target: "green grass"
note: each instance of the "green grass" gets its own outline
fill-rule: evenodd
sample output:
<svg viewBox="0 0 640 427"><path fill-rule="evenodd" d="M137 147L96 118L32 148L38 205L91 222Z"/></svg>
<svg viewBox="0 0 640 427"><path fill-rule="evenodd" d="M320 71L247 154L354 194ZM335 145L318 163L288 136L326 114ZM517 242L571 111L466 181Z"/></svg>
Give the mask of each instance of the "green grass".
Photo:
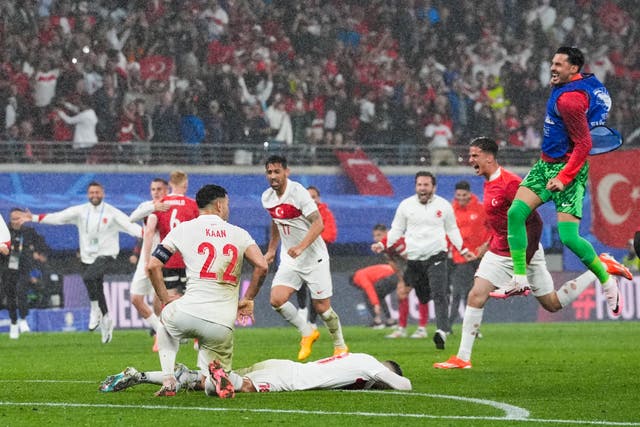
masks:
<svg viewBox="0 0 640 427"><path fill-rule="evenodd" d="M130 365L143 370L159 370L158 356L150 351L152 341L145 331L116 331L112 344L101 346L99 333L35 333L21 336L19 340L9 340L7 334L0 335L0 425L110 425L223 425L302 425L306 426L379 425L456 426L640 425L640 322L602 322L598 323L483 324L484 339L477 341L471 370L442 371L431 368L434 362L443 361L457 350L459 334L450 337L445 352L436 350L431 340L384 340L385 331L376 331L361 327L345 327L345 336L353 352L366 352L382 359L393 358L402 365L414 388L412 393L376 392L315 391L290 393L239 394L232 400L210 398L199 392L182 392L173 398L157 398L152 395L158 386L143 385L118 393L99 393L98 388L100 381ZM297 353L297 335L293 328L237 330L234 366L240 367L268 358L293 358ZM529 412L527 419L505 420L505 411L483 402L448 398L439 395L487 400L516 406ZM332 349L326 330L314 348L314 358L328 356ZM183 345L177 359L194 367L196 354L190 345Z"/></svg>

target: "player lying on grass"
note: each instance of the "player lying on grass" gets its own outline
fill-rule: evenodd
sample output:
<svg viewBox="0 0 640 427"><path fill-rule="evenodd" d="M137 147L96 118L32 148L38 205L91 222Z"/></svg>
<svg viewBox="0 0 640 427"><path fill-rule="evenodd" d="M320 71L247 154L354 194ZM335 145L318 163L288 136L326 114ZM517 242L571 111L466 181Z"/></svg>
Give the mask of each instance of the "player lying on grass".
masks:
<svg viewBox="0 0 640 427"><path fill-rule="evenodd" d="M382 362L370 355L362 353L347 353L312 362L302 363L281 359L272 359L256 363L250 367L226 373L217 360L211 363L209 367L210 375L205 377L197 371L189 370L181 363L176 366L175 376L178 383L178 389L204 389L207 395L230 399L237 392L264 392L345 389L384 389L411 390L411 381L402 375L402 370L396 362L389 360ZM162 373L157 371L141 372L132 367L128 367L123 372L107 377L100 386L102 392L116 392L142 383L162 384Z"/></svg>
<svg viewBox="0 0 640 427"><path fill-rule="evenodd" d="M471 352L482 321L484 307L489 297L503 298L514 295L503 292L513 271L513 265L507 242L507 217L506 212L514 198L521 178L500 166L497 160L498 146L494 140L486 137L478 137L471 142L469 150L469 163L476 170L476 174L485 178L484 194L483 198L491 237L488 250L482 259L475 275L473 287L468 295L463 321L460 346L457 355L450 357L447 361L433 364L436 369L471 369ZM549 312L559 311L571 303L596 279L596 275L588 270L576 278L565 283L556 291L551 275L548 271L542 247L539 242L542 228L542 222L537 212L533 212L527 220L528 243L527 272L533 293L542 307ZM631 278L629 270L607 254L603 254L599 257L607 267L610 274ZM612 278L611 289L616 291L610 294L605 290L608 307L616 317L620 315L622 301L619 297L616 281ZM518 295L528 295L528 291Z"/></svg>

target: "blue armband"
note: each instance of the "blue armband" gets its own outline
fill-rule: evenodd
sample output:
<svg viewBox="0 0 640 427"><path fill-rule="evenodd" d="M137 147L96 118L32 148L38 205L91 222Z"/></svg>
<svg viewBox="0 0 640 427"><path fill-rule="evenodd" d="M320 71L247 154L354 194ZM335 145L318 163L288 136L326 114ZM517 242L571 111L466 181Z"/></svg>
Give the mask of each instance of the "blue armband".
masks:
<svg viewBox="0 0 640 427"><path fill-rule="evenodd" d="M173 253L160 244L158 244L152 254L153 257L155 257L160 260L163 264L167 262L173 254Z"/></svg>

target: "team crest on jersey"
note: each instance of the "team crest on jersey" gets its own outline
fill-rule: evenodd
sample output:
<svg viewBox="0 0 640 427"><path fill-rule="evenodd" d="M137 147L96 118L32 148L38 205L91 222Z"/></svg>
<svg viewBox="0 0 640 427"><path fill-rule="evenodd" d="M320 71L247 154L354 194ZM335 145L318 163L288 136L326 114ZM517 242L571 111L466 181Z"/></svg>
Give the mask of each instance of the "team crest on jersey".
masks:
<svg viewBox="0 0 640 427"><path fill-rule="evenodd" d="M606 110L609 111L612 103L611 98L607 90L603 88L599 88L593 91L596 97L596 102L601 105L605 106Z"/></svg>
<svg viewBox="0 0 640 427"><path fill-rule="evenodd" d="M443 212L440 210L439 209L436 213L436 217L439 218L441 218L443 216Z"/></svg>
<svg viewBox="0 0 640 427"><path fill-rule="evenodd" d="M296 207L290 204L280 204L273 207L267 209L272 218L281 219L293 219L298 217L302 215L302 211Z"/></svg>
<svg viewBox="0 0 640 427"><path fill-rule="evenodd" d="M106 217L102 219L102 222L105 224L109 223L108 222L108 220Z"/></svg>

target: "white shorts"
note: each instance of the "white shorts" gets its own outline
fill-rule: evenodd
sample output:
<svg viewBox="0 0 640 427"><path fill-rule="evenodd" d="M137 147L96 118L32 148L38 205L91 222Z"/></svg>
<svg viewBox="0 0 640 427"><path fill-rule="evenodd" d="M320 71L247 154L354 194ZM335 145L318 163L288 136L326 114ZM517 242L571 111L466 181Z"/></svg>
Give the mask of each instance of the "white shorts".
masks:
<svg viewBox="0 0 640 427"><path fill-rule="evenodd" d="M502 256L488 251L484 255L474 276L486 279L498 288L505 288L513 276L513 262L511 257ZM535 253L527 268L527 275L532 291L535 296L541 296L546 295L554 291L554 286L552 277L547 268L544 252L541 244Z"/></svg>
<svg viewBox="0 0 640 427"><path fill-rule="evenodd" d="M155 291L149 279L145 269L146 261L146 256L141 251L131 283L130 290L130 294L141 295L154 295ZM160 241L158 232L156 232L153 237L152 242L152 248L155 248Z"/></svg>
<svg viewBox="0 0 640 427"><path fill-rule="evenodd" d="M324 299L332 296L332 281L330 269L330 263L328 258L324 258L319 262L314 264L313 267L304 271L296 269L292 266L281 262L272 281L272 287L281 285L293 288L298 291L305 282L310 290L311 299Z"/></svg>
<svg viewBox="0 0 640 427"><path fill-rule="evenodd" d="M142 259L139 259L134 275L131 282L130 290L130 294L141 295L153 295L155 291L148 277L144 268L144 263Z"/></svg>
<svg viewBox="0 0 640 427"><path fill-rule="evenodd" d="M233 330L223 325L205 320L179 310L176 304L168 304L161 313L161 319L167 332L175 339L179 340L183 338L197 338L199 344L198 367L203 374L208 374L208 364L215 359L220 360L223 367L227 371L231 370L233 353L234 339Z"/></svg>

